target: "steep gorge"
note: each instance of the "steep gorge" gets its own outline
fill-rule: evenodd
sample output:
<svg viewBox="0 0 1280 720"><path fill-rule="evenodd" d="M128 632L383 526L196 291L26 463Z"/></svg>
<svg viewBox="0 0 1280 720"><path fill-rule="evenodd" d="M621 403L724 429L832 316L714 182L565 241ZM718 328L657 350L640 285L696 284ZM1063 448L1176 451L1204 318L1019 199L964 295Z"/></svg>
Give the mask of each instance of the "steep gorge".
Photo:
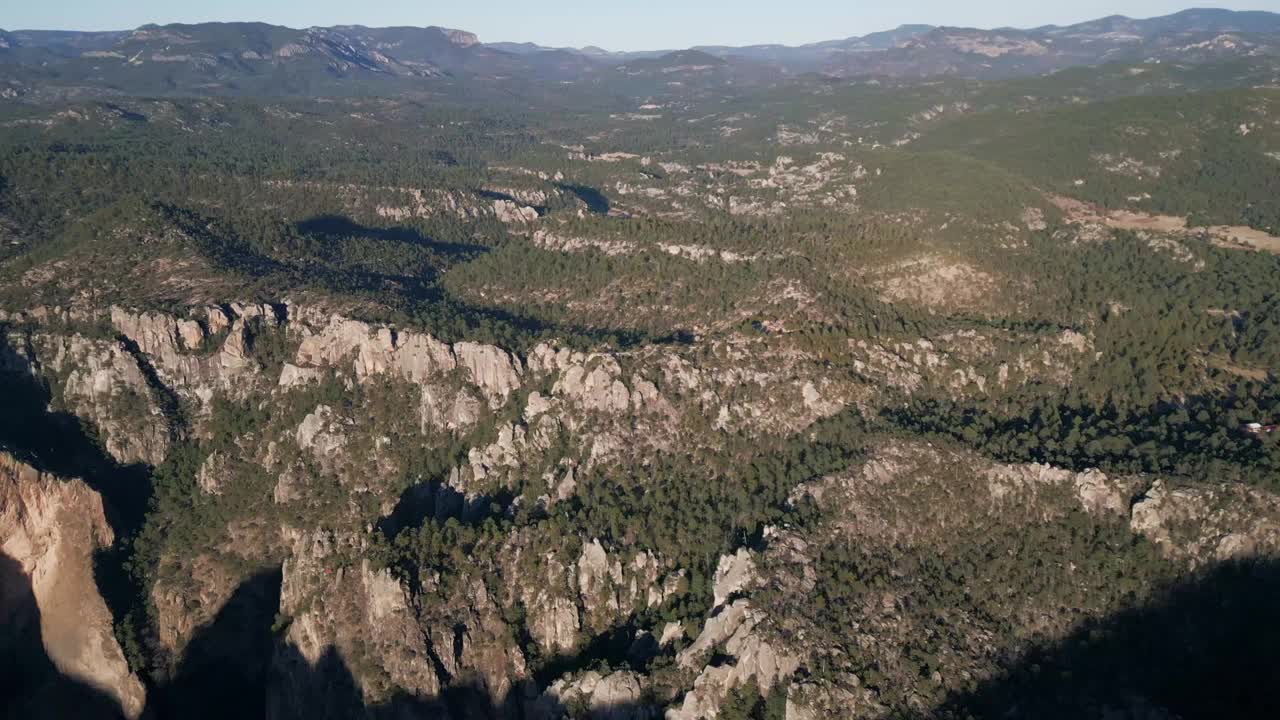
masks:
<svg viewBox="0 0 1280 720"><path fill-rule="evenodd" d="M1006 535L1062 525L1109 538L1118 563L1165 562L1169 574L1132 579L1147 594L1181 571L1275 552L1280 505L1268 492L1189 488L1167 491L1159 480L994 463L974 454L861 430L865 457L848 456L780 488L787 509L818 514L800 526L785 522L681 558L660 546L641 548L564 523L608 485L606 465L649 466L653 454L706 442L731 427L760 439L806 427L809 441L890 397L791 355L791 366L746 371L735 347L592 355L542 344L524 357L477 343L442 343L426 335L290 305L227 304L172 315L113 307L104 319L121 338L91 340L92 323L45 311L12 318L6 384L33 392L27 422L51 423L61 402L99 438L79 450L90 477L118 491L141 447L154 462L152 514L144 526L133 507L115 514L87 484L49 476L7 455L2 541L19 577L28 577L34 600L6 599L10 614L41 626L40 643L58 675L105 693L126 716L197 717L229 712L273 718L379 716L556 718L579 709L599 717L710 718L747 691L785 698L788 718L822 717L848 707L860 718L880 715L887 699L925 707L993 672L977 637L951 639L971 652L900 667L891 643L925 620L907 598L922 590L866 577L864 624L876 628L857 675L825 669L851 648L822 638L829 599L809 601L845 541L862 550L855 574L889 563L913 563L945 539ZM1046 619L1040 597L1009 590L970 610L1007 631L1049 639L1068 636L1077 618ZM137 596L98 586L113 575L93 572L94 553L118 540L122 529L154 564L130 576ZM131 673L116 636L143 647ZM1099 619L1125 605L1097 602L1084 612ZM1063 592L1074 580L1054 576L1044 592ZM114 619L102 595L119 597ZM682 419L719 417L711 427ZM83 361L60 363L72 348Z"/></svg>

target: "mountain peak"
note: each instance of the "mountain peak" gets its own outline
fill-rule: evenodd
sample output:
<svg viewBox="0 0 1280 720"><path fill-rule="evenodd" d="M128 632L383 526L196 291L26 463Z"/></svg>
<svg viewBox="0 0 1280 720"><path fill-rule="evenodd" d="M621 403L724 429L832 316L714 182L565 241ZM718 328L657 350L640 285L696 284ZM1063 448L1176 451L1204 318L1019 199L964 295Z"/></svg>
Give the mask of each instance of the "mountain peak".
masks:
<svg viewBox="0 0 1280 720"><path fill-rule="evenodd" d="M465 48L480 44L478 36L471 32L456 29L446 28L439 28L446 36L451 44Z"/></svg>

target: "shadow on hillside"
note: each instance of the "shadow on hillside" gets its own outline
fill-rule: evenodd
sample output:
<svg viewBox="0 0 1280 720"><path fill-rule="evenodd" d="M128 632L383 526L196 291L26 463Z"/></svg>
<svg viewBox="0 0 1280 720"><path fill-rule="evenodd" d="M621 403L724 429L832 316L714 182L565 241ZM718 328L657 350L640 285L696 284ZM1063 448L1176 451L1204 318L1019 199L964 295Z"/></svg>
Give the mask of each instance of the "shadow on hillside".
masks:
<svg viewBox="0 0 1280 720"><path fill-rule="evenodd" d="M197 631L186 646L179 664L170 678L152 691L148 701L148 717L207 719L265 717L267 701L264 679L269 672L274 642L273 625L279 605L282 577L280 568L275 568L255 574L240 584L210 623Z"/></svg>
<svg viewBox="0 0 1280 720"><path fill-rule="evenodd" d="M482 245L457 243L435 240L410 227L394 227L386 228L363 225L346 216L336 215L319 215L295 223L295 227L301 234L337 241L349 238L365 237L392 242L423 246L454 261L462 261L473 258L491 249Z"/></svg>
<svg viewBox="0 0 1280 720"><path fill-rule="evenodd" d="M117 539L113 545L94 552L95 581L117 624L139 603L139 589L126 568L129 550L127 542L142 526L153 490L148 467L142 464L120 465L98 443L78 417L71 413L50 410L51 392L35 375L25 355L13 347L7 326L0 325L0 396L5 400L0 415L0 448L40 471L66 478L78 478L102 497L105 515Z"/></svg>
<svg viewBox="0 0 1280 720"><path fill-rule="evenodd" d="M627 619L592 637L575 653L553 655L540 664L534 674L534 679L540 687L545 687L567 674L574 674L604 666L615 668L625 667L640 673L646 672L650 664L661 652L656 639L649 633L640 633L634 614Z"/></svg>
<svg viewBox="0 0 1280 720"><path fill-rule="evenodd" d="M145 123L149 120L145 115L135 112L116 104L107 102L99 102L99 106L121 119L133 123Z"/></svg>
<svg viewBox="0 0 1280 720"><path fill-rule="evenodd" d="M1191 581L1172 588L1153 603L1082 625L1061 642L1031 649L1009 664L1003 673L969 692L955 693L922 718L1112 718L1122 720L1241 718L1280 718L1280 560L1269 559L1231 562L1216 566Z"/></svg>
<svg viewBox="0 0 1280 720"><path fill-rule="evenodd" d="M572 193L585 204L590 212L607 215L611 208L608 198L601 192L595 188L578 184L562 184L556 185L561 189Z"/></svg>
<svg viewBox="0 0 1280 720"><path fill-rule="evenodd" d="M1220 564L1173 588L1146 605L1084 624L1062 641L1032 649L1009 661L1001 674L971 690L954 693L921 718L1159 718L1280 717L1280 560L1255 560ZM486 690L457 679L440 699L400 697L369 707L343 657L330 648L314 666L272 632L280 595L281 572L272 569L243 582L209 625L197 631L171 678L157 680L146 715L154 718L271 717L520 718L557 718L564 712L553 703L535 709L536 687L521 685L496 702ZM9 334L0 327L0 446L41 470L83 479L101 493L115 517L141 517L148 482L141 468L119 467L100 449L73 415L48 411L49 392L32 374L24 355L10 344ZM115 718L121 713L103 694L59 672L45 653L31 581L11 557L0 558L0 717ZM556 669L575 670L621 654L623 638L606 635ZM98 582L114 614L112 583L99 574ZM635 717L645 709L620 707L604 717ZM437 508L408 504L409 519ZM537 678L544 685L556 678L553 671Z"/></svg>
<svg viewBox="0 0 1280 720"><path fill-rule="evenodd" d="M377 522L376 527L392 543L401 531L422 526L426 522L443 523L450 519L455 519L464 524L478 525L488 518L499 518L509 512L517 497L510 489L501 488L493 494L477 494L469 497L441 480L431 480L413 484L403 491L391 512Z"/></svg>
<svg viewBox="0 0 1280 720"><path fill-rule="evenodd" d="M221 267L263 284L274 296L290 288L320 287L335 293L389 293L419 302L439 302L446 296L434 285L437 275L452 264L473 258L486 251L485 247L435 241L410 228L373 228L361 225L344 216L318 216L295 224L296 234L286 235L270 242L221 231L211 218L177 206L159 206L167 219L192 239L198 251ZM405 246L399 251L388 252L386 257L369 257L364 250L343 241L362 237L378 239ZM386 270L387 265L399 265L395 271Z"/></svg>
<svg viewBox="0 0 1280 720"><path fill-rule="evenodd" d="M109 456L77 416L71 413L50 410L51 393L33 372L25 353L20 353L14 346L7 326L0 324L0 397L4 397L3 410L0 414L0 447L38 470L67 478L79 478L103 497L110 522L117 533L127 534L141 525L150 495L149 471L143 464L121 465Z"/></svg>
<svg viewBox="0 0 1280 720"><path fill-rule="evenodd" d="M689 344L694 336L684 330L662 337L624 328L590 327L546 321L523 312L495 306L479 305L453 295L438 282L441 272L491 250L485 246L437 242L407 228L379 229L362 226L342 216L323 216L298 223L302 237L325 241L306 250L265 248L240 237L215 233L216 224L209 218L176 206L163 206L167 218L194 240L197 251L225 270L236 273L255 284L261 294L279 297L295 290L317 288L334 294L374 299L379 305L407 312L421 328L448 340L473 339L514 347L520 338L557 335L583 338L625 349L645 344ZM429 250L432 257L408 264L395 273L369 269L369 258L357 253L348 256L332 238L356 237L363 233L384 234L390 239Z"/></svg>
<svg viewBox="0 0 1280 720"><path fill-rule="evenodd" d="M438 697L426 698L399 693L383 703L365 703L359 684L345 661L335 648L329 646L314 665L307 662L294 646L279 642L268 684L269 716L274 720L345 720L349 718L366 718L374 720L505 720L558 720L571 717L588 717L594 720L641 720L658 717L655 708L646 704L616 703L594 708L586 715L571 711L555 699L541 694L541 688L529 680L516 684L498 700L481 681L471 677L454 679L445 686Z"/></svg>
<svg viewBox="0 0 1280 720"><path fill-rule="evenodd" d="M400 693L383 702L368 703L352 671L336 648L327 647L313 665L295 647L284 641L274 623L280 600L282 574L279 567L254 574L237 588L212 621L195 632L172 675L149 688L147 705L141 716L146 720L220 720L227 718L290 720L344 720L362 718L385 720L498 720L504 718L555 720L568 716L568 710L550 698L541 698L531 682L518 684L500 700L494 700L487 688L464 679L455 680L436 698L422 698ZM45 651L31 580L14 559L0 553L0 718L7 720L117 720L124 715L112 696L59 671ZM623 720L653 717L650 707L625 704L598 708L590 717Z"/></svg>

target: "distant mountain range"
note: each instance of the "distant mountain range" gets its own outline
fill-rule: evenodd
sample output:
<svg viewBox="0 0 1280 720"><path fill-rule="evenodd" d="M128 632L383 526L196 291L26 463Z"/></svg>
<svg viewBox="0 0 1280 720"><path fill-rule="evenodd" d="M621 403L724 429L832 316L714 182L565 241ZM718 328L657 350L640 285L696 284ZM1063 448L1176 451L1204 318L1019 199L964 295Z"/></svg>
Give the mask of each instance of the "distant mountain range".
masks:
<svg viewBox="0 0 1280 720"><path fill-rule="evenodd" d="M296 29L259 23L150 24L131 31L81 32L51 30L0 31L0 97L16 97L56 87L119 93L302 93L371 91L390 81L392 88L434 79L500 81L505 80L600 83L620 76L655 74L670 83L685 75L723 75L737 82L768 82L791 75L815 73L839 77L871 75L910 78L937 76L992 78L1045 73L1068 67L1113 62L1198 62L1264 55L1280 55L1280 13L1197 9L1142 20L1113 16L1069 26L985 29L910 25L862 36L803 45L702 46L680 51L612 52L598 48L551 48L529 43L483 43L471 32L446 28L337 26Z"/></svg>

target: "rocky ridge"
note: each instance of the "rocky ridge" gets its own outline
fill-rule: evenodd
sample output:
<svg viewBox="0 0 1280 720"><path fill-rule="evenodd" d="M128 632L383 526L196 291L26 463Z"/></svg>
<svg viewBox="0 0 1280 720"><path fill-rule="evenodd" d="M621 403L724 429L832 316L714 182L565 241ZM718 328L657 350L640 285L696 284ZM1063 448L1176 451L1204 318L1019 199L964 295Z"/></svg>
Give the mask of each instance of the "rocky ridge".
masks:
<svg viewBox="0 0 1280 720"><path fill-rule="evenodd" d="M350 492L378 497L377 513L387 520L397 506L386 494L404 471L393 450L408 438L455 437L468 444L447 475L411 486L404 497L418 497L438 519L482 517L499 491L520 486L531 466L543 473L543 492L523 500L547 507L571 500L595 464L676 442L671 429L686 417L716 415L715 427L800 429L856 403L875 407L866 385L811 374L803 354L780 355L769 339L713 344L686 353L676 349L583 353L541 343L523 357L483 343L445 343L428 335L284 303L197 307L176 315L111 308L110 321L123 340L44 330L28 333L29 369L50 373L73 408L97 425L132 428L108 399L128 387L145 403L153 437L168 439L155 380L179 397L196 433L207 433L221 401L298 403L296 412L234 439L234 447L208 454L196 476L197 487L210 498L233 497L254 463L275 474L274 504L304 515L320 482L339 482ZM327 690L313 686L334 654L347 662L365 705L375 706L404 691L429 701L464 679L494 706L553 713L568 702L601 710L621 704L655 712L647 679L627 672L571 671L542 688L533 681L533 658L576 654L637 611L658 610L687 591L688 571L653 553L618 550L587 536L569 540L563 552L533 551L537 538L516 532L492 550L493 563L450 576L406 577L371 561L367 535L343 525L361 516L347 503L322 528L292 521L227 525L218 544L189 557L170 557L152 592L160 642L176 656L211 621L236 590L238 563L282 563L279 616L287 622L273 666L275 707L317 701ZM991 463L965 453L918 443L887 442L855 469L797 490L824 508L833 536L855 538L871 547L930 547L939 528L970 534L998 520L1000 526L1054 522L1075 512L1147 536L1171 560L1189 565L1275 551L1277 501L1265 493L1227 487L1168 490L1163 482L1041 466ZM752 682L764 692L788 687L788 706L795 717L821 717L836 707L853 707L857 717L874 715L879 705L855 677L819 685L797 680L826 653L803 609L777 601L777 588L798 599L812 586L820 541L774 527L755 551L743 548L721 558L710 581L710 604L700 628L686 639L682 622L646 629L686 682L666 708L672 719L711 718L733 690ZM963 364L989 350L990 339L966 335L907 343L857 346L855 371L892 380L903 390L950 383L956 393L999 391L1003 376L985 383ZM1069 331L1030 351L1016 373L1057 372L1058 355L1090 355L1091 339ZM912 628L890 592L865 620L875 631L877 653ZM363 387L357 403L391 402L391 421L372 405L348 407L306 399L334 384L345 392ZM163 461L163 456L142 454L135 435L117 430L116 460ZM518 607L528 640L515 636L508 617ZM487 576L530 579L494 591ZM1068 625L1059 617L1048 623L1060 633ZM556 450L567 434L572 452ZM116 660L95 660L96 673Z"/></svg>

